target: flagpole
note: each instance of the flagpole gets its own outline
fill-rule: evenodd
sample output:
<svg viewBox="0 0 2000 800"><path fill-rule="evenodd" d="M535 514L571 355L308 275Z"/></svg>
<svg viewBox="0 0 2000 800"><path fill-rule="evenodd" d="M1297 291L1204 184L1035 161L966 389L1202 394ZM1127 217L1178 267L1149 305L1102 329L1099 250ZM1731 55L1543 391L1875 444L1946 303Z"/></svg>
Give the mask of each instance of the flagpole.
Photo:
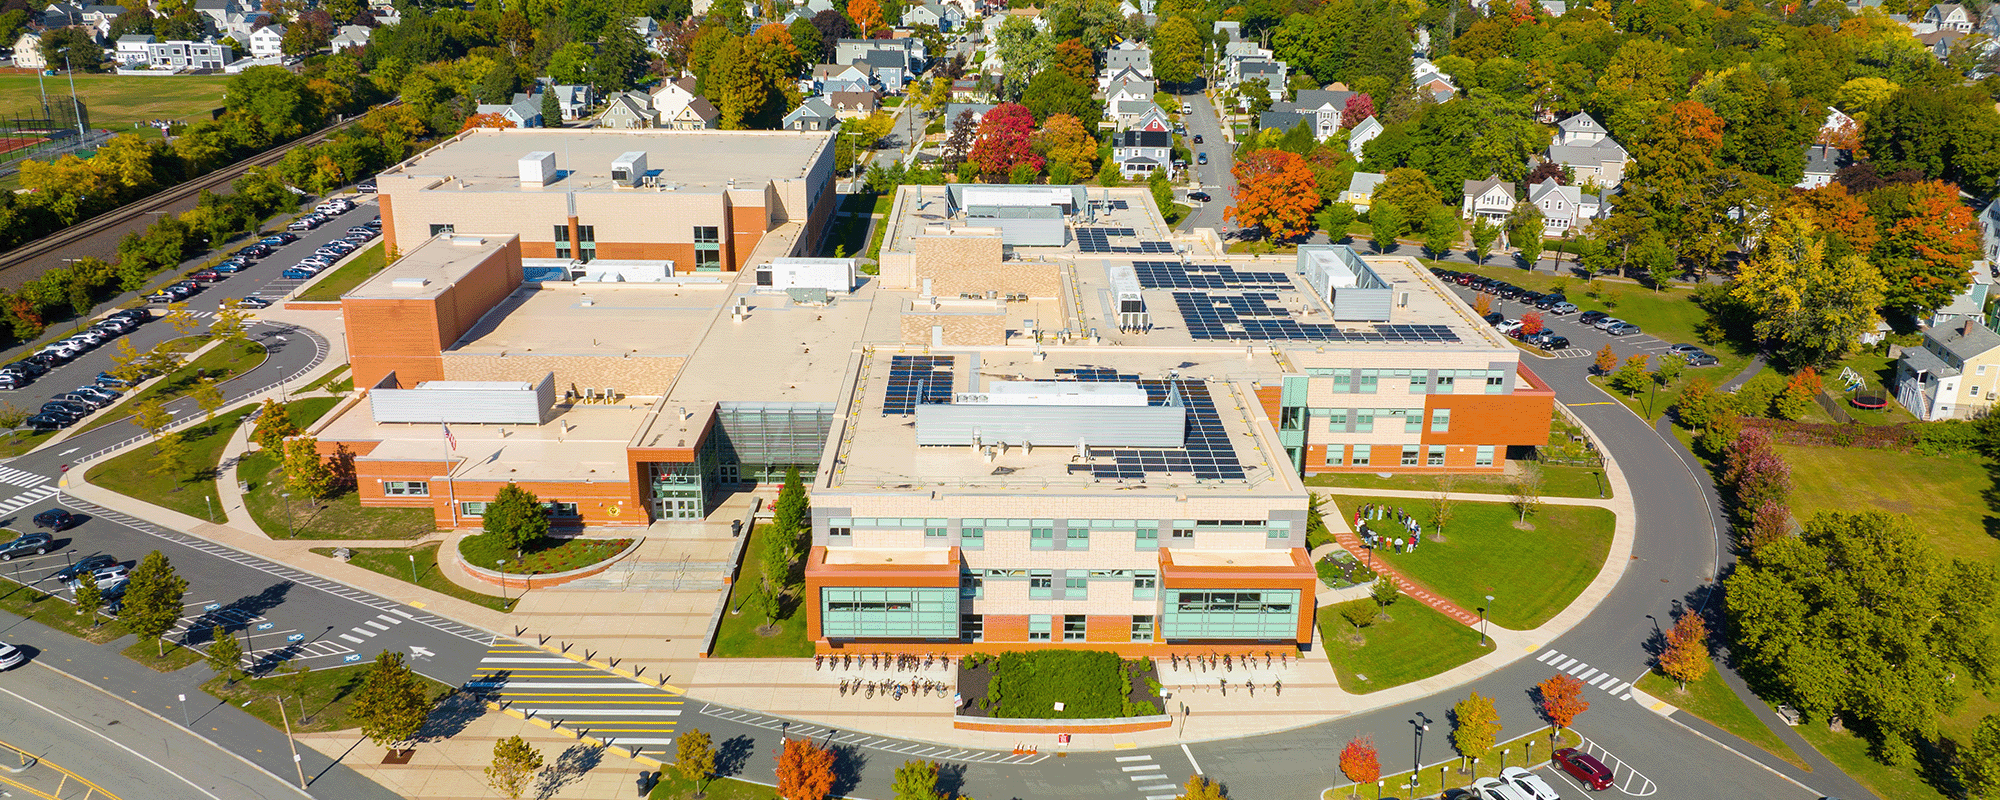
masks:
<svg viewBox="0 0 2000 800"><path fill-rule="evenodd" d="M441 417L440 422L442 434L441 439L447 446L443 464L449 496L451 527L455 530L459 521L452 471L451 446L448 424Z"/></svg>

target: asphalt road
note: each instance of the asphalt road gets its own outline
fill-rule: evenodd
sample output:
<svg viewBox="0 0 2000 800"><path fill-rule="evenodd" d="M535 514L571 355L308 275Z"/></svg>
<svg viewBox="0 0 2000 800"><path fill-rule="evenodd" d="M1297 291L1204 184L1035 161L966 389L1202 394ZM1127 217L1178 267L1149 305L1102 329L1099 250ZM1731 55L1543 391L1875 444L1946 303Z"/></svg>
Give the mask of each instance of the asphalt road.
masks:
<svg viewBox="0 0 2000 800"><path fill-rule="evenodd" d="M1200 228L1213 228L1226 237L1233 227L1223 219L1223 211L1233 200L1236 184L1230 169L1234 162L1233 148L1225 136L1215 109L1205 94L1197 92L1180 96L1182 100L1193 105L1193 113L1182 116L1188 131L1187 146L1196 154L1207 153L1208 165L1196 163L1190 166L1199 180L1199 188L1209 193L1212 198L1210 202L1194 207L1191 213L1177 226L1179 230L1190 231ZM1193 143L1193 135L1201 135L1204 143L1197 145Z"/></svg>

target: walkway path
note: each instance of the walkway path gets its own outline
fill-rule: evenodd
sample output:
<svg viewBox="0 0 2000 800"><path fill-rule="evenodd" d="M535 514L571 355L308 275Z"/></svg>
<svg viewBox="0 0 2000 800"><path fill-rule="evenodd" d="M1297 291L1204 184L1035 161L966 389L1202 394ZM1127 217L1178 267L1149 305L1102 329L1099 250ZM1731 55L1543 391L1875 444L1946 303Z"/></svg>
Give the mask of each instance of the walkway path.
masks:
<svg viewBox="0 0 2000 800"><path fill-rule="evenodd" d="M1465 610L1437 595L1426 587L1403 574L1383 560L1372 558L1372 554L1356 533L1345 525L1345 515L1332 519L1322 513L1322 520L1328 521L1328 529L1333 532L1337 543L1357 558L1368 562L1379 576L1388 578L1396 585L1403 595L1410 597L1466 625L1476 625L1481 617Z"/></svg>
<svg viewBox="0 0 2000 800"><path fill-rule="evenodd" d="M1758 353L1752 359L1739 373L1717 388L1719 392L1730 393L1735 391L1765 369L1768 365L1763 353Z"/></svg>

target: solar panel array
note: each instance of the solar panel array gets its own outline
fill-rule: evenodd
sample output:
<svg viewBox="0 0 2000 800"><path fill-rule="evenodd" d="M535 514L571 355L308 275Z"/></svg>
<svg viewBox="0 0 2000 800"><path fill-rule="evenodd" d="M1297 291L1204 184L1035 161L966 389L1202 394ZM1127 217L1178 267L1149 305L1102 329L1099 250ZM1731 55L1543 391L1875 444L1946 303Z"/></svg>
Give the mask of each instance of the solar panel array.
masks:
<svg viewBox="0 0 2000 800"><path fill-rule="evenodd" d="M1226 265L1185 264L1175 261L1134 261L1133 265L1143 289L1242 289L1289 288L1291 284L1287 274L1280 272L1239 272Z"/></svg>
<svg viewBox="0 0 2000 800"><path fill-rule="evenodd" d="M1171 242L1141 241L1134 245L1113 245L1110 240L1119 237L1131 238L1137 236L1134 228L1102 227L1076 227L1075 232L1080 253L1091 254L1172 254L1174 250Z"/></svg>
<svg viewBox="0 0 2000 800"><path fill-rule="evenodd" d="M1300 340L1361 343L1453 343L1461 340L1446 324L1374 324L1367 330L1342 330L1331 324L1301 323L1292 318L1288 310L1275 306L1279 295L1269 292L1247 292L1231 295L1218 295L1197 291L1175 291L1173 297L1192 338L1199 340Z"/></svg>
<svg viewBox="0 0 2000 800"><path fill-rule="evenodd" d="M953 370L954 356L895 355L892 359L883 410L884 416L913 415L918 404L949 403L953 393L954 375Z"/></svg>
<svg viewBox="0 0 2000 800"><path fill-rule="evenodd" d="M1058 369L1057 374L1072 380L1086 382L1136 382L1148 392L1150 406L1168 405L1170 397L1177 389L1187 413L1184 445L1181 449L1092 448L1095 463L1089 466L1094 476L1103 479L1142 479L1151 474L1189 474L1198 479L1243 480L1246 476L1205 384L1195 380L1141 380L1135 375L1121 374L1109 368L1088 367L1076 369Z"/></svg>

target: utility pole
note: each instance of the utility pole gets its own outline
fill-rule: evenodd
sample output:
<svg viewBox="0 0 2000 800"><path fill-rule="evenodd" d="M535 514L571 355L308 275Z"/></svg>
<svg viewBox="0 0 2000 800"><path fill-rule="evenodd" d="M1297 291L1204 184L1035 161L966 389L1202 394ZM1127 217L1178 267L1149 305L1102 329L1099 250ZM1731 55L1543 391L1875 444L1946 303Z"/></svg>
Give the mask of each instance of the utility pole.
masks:
<svg viewBox="0 0 2000 800"><path fill-rule="evenodd" d="M288 714L280 697L276 699L281 711L281 718L284 722L288 743L291 748L294 763L297 773L301 790L303 791L308 787L303 771L301 757L296 748L296 743L289 726Z"/></svg>

